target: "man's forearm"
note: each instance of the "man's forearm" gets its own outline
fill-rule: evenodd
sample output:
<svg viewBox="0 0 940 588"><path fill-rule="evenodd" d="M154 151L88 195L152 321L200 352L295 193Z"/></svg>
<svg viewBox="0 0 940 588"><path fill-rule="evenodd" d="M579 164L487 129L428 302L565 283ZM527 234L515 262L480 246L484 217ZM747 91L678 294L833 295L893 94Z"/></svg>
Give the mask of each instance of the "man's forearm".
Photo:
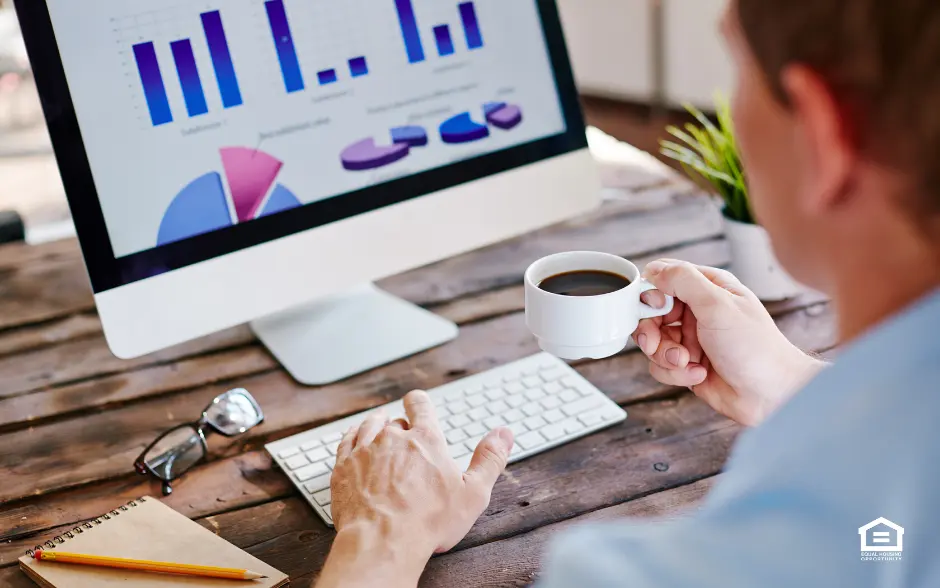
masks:
<svg viewBox="0 0 940 588"><path fill-rule="evenodd" d="M422 551L404 537L391 537L384 533L365 528L348 528L338 533L316 588L371 588L375 586L386 588L415 588L430 556L422 555Z"/></svg>

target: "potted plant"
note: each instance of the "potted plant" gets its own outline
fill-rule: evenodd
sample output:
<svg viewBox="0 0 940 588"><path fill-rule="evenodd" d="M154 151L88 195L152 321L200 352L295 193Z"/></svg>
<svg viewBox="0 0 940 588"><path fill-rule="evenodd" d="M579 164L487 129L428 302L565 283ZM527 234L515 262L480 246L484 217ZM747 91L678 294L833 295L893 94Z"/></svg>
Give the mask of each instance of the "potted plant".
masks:
<svg viewBox="0 0 940 588"><path fill-rule="evenodd" d="M802 289L783 269L773 252L768 234L755 221L750 205L746 180L737 145L728 101L719 95L716 99L717 125L707 118L700 110L688 104L686 108L700 124L687 123L683 129L673 126L667 127L667 131L676 141L661 141L663 155L680 163L688 176L699 185L720 197L725 225L732 256L731 271L763 301L783 300L797 295Z"/></svg>

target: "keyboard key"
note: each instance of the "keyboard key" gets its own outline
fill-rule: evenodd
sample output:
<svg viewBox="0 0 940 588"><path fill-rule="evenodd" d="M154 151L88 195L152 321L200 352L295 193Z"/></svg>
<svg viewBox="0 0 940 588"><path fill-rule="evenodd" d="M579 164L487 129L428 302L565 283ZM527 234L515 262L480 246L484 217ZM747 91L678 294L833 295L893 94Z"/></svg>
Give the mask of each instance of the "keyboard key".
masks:
<svg viewBox="0 0 940 588"><path fill-rule="evenodd" d="M444 398L448 403L460 400L464 397L464 391L458 388L449 391L444 394Z"/></svg>
<svg viewBox="0 0 940 588"><path fill-rule="evenodd" d="M521 374L517 372L516 373L512 373L504 376L502 380L506 383L509 383L517 381L521 378Z"/></svg>
<svg viewBox="0 0 940 588"><path fill-rule="evenodd" d="M602 400L596 396L593 396L584 398L562 407L561 410L569 417L578 415L597 407L602 403Z"/></svg>
<svg viewBox="0 0 940 588"><path fill-rule="evenodd" d="M501 379L493 379L485 382L484 387L486 389L495 389L499 388L500 390L503 386L503 383Z"/></svg>
<svg viewBox="0 0 940 588"><path fill-rule="evenodd" d="M471 423L471 419L464 415L458 415L449 419L448 421L453 428L461 428Z"/></svg>
<svg viewBox="0 0 940 588"><path fill-rule="evenodd" d="M504 397L507 393L501 388L495 388L493 389L488 389L485 393L485 395L489 400L496 401Z"/></svg>
<svg viewBox="0 0 940 588"><path fill-rule="evenodd" d="M542 417L546 419L550 423L556 423L565 419L565 415L561 411L556 409L553 409L542 414Z"/></svg>
<svg viewBox="0 0 940 588"><path fill-rule="evenodd" d="M325 448L321 447L307 453L306 456L311 462L316 462L324 460L330 457L329 452Z"/></svg>
<svg viewBox="0 0 940 588"><path fill-rule="evenodd" d="M546 420L540 415L536 415L525 420L523 424L531 430L536 430L548 424Z"/></svg>
<svg viewBox="0 0 940 588"><path fill-rule="evenodd" d="M311 494L330 488L331 478L331 474L326 474L317 477L304 484L304 489Z"/></svg>
<svg viewBox="0 0 940 588"><path fill-rule="evenodd" d="M531 376L523 379L522 382L524 386L530 389L537 388L541 388L543 383L541 379L535 376Z"/></svg>
<svg viewBox="0 0 940 588"><path fill-rule="evenodd" d="M505 392L511 395L520 393L524 391L525 387L521 383L517 382L512 383L508 384L503 388Z"/></svg>
<svg viewBox="0 0 940 588"><path fill-rule="evenodd" d="M332 524L333 520L332 518L332 514L331 505L327 505L323 507L325 511L330 523Z"/></svg>
<svg viewBox="0 0 940 588"><path fill-rule="evenodd" d="M482 394L475 394L477 395L470 396L466 398L466 402L472 407L476 408L481 406L487 403L488 399Z"/></svg>
<svg viewBox="0 0 940 588"><path fill-rule="evenodd" d="M329 470L323 461L303 467L295 471L294 474L299 482L305 482L315 477L328 473Z"/></svg>
<svg viewBox="0 0 940 588"><path fill-rule="evenodd" d="M516 443L524 450L530 450L540 446L546 443L546 439L537 431L532 431L522 435L516 439Z"/></svg>
<svg viewBox="0 0 940 588"><path fill-rule="evenodd" d="M556 396L552 395L545 398L540 401L540 403L544 408L549 409L553 409L558 407L562 405L561 400Z"/></svg>
<svg viewBox="0 0 940 588"><path fill-rule="evenodd" d="M568 419L562 423L566 433L569 434L573 434L577 433L585 428L584 425L575 419Z"/></svg>
<svg viewBox="0 0 940 588"><path fill-rule="evenodd" d="M335 466L336 461L336 457L331 457L329 458L323 462L330 470L333 470Z"/></svg>
<svg viewBox="0 0 940 588"><path fill-rule="evenodd" d="M469 395L479 393L483 391L484 387L482 383L477 382L464 387L464 391L465 395Z"/></svg>
<svg viewBox="0 0 940 588"><path fill-rule="evenodd" d="M479 407L473 409L467 413L466 413L469 418L474 421L481 421L490 416L490 412L483 407Z"/></svg>
<svg viewBox="0 0 940 588"><path fill-rule="evenodd" d="M300 448L296 447L283 450L277 455L282 459L286 459L294 456L300 453Z"/></svg>
<svg viewBox="0 0 940 588"><path fill-rule="evenodd" d="M580 394L576 390L570 389L566 389L559 396L560 400L564 403L570 403L574 402L580 398Z"/></svg>
<svg viewBox="0 0 940 588"><path fill-rule="evenodd" d="M589 426L604 421L608 421L616 419L619 416L617 411L612 407L604 406L600 408L581 415L578 417L585 425ZM588 422L584 419L588 419L592 422Z"/></svg>
<svg viewBox="0 0 940 588"><path fill-rule="evenodd" d="M450 424L448 420L441 420L440 423L441 433L445 433L453 428Z"/></svg>
<svg viewBox="0 0 940 588"><path fill-rule="evenodd" d="M338 447L340 443L339 441L334 441L336 442L329 443L326 447L327 451L332 455L336 455Z"/></svg>
<svg viewBox="0 0 940 588"><path fill-rule="evenodd" d="M460 471L465 472L469 467L472 457L473 453L469 453L455 460Z"/></svg>
<svg viewBox="0 0 940 588"><path fill-rule="evenodd" d="M518 409L511 409L502 415L508 423L512 423L523 420L527 416Z"/></svg>
<svg viewBox="0 0 940 588"><path fill-rule="evenodd" d="M473 437L472 437L465 441L464 444L470 451L475 451L476 448L486 435L478 435Z"/></svg>
<svg viewBox="0 0 940 588"><path fill-rule="evenodd" d="M537 403L533 402L528 404L527 404L521 408L522 412L531 417L542 413L543 411L542 407Z"/></svg>
<svg viewBox="0 0 940 588"><path fill-rule="evenodd" d="M462 429L453 429L445 434L448 444L453 445L461 442L465 440L467 436Z"/></svg>
<svg viewBox="0 0 940 588"><path fill-rule="evenodd" d="M469 425L463 428L464 433L469 437L479 436L484 434L488 431L481 422L474 422Z"/></svg>
<svg viewBox="0 0 940 588"><path fill-rule="evenodd" d="M487 410L492 414L500 414L510 410L509 405L505 402L501 400L496 401L486 405Z"/></svg>
<svg viewBox="0 0 940 588"><path fill-rule="evenodd" d="M577 376L571 375L561 380L561 382L564 386L577 389L583 384L583 379Z"/></svg>
<svg viewBox="0 0 940 588"><path fill-rule="evenodd" d="M549 424L538 431L550 441L553 441L561 438L565 436L565 432L564 427L560 424Z"/></svg>
<svg viewBox="0 0 940 588"><path fill-rule="evenodd" d="M453 459L457 459L471 452L463 443L456 443L458 444L449 445L449 451L450 455Z"/></svg>
<svg viewBox="0 0 940 588"><path fill-rule="evenodd" d="M314 501L321 506L325 506L331 503L331 490L328 488L324 490L313 495Z"/></svg>
<svg viewBox="0 0 940 588"><path fill-rule="evenodd" d="M535 389L530 390L525 393L526 398L532 401L537 401L546 397L545 393L541 388Z"/></svg>
<svg viewBox="0 0 940 588"><path fill-rule="evenodd" d="M301 445L300 449L305 452L321 446L323 442L319 439L316 439Z"/></svg>
<svg viewBox="0 0 940 588"><path fill-rule="evenodd" d="M506 403L513 408L517 408L527 402L527 400L524 396L520 395L513 395L515 396L510 396L506 399Z"/></svg>
<svg viewBox="0 0 940 588"><path fill-rule="evenodd" d="M556 394L561 392L564 388L561 384L556 381L552 381L544 385L541 389L547 394Z"/></svg>
<svg viewBox="0 0 940 588"><path fill-rule="evenodd" d="M451 413L456 415L465 412L471 408L466 402L462 401L457 401L451 403L447 405L447 408Z"/></svg>
<svg viewBox="0 0 940 588"><path fill-rule="evenodd" d="M506 424L505 420L502 416L498 415L493 415L483 421L483 425L488 429L486 430L492 430Z"/></svg>
<svg viewBox="0 0 940 588"><path fill-rule="evenodd" d="M590 396L594 394L594 392L591 387L585 386L583 385L577 389L580 392L581 396L585 397Z"/></svg>
<svg viewBox="0 0 940 588"><path fill-rule="evenodd" d="M323 437L322 440L323 444L327 444L341 441L343 433L338 432L336 433L330 434Z"/></svg>
<svg viewBox="0 0 940 588"><path fill-rule="evenodd" d="M516 422L508 427L513 433L516 438L529 432L528 428L521 422Z"/></svg>
<svg viewBox="0 0 940 588"><path fill-rule="evenodd" d="M446 405L435 406L435 412L438 418L446 418L451 414Z"/></svg>
<svg viewBox="0 0 940 588"><path fill-rule="evenodd" d="M512 449L510 453L510 458L513 458L518 455L523 451L519 445L518 444L514 444Z"/></svg>
<svg viewBox="0 0 940 588"><path fill-rule="evenodd" d="M543 371L540 375L542 379L546 382L551 382L559 379L563 377L567 374L571 374L569 370L563 367L553 367L553 368Z"/></svg>
<svg viewBox="0 0 940 588"><path fill-rule="evenodd" d="M438 409L442 406L447 402L443 394L434 394L431 398L432 404Z"/></svg>
<svg viewBox="0 0 940 588"><path fill-rule="evenodd" d="M541 371L542 370L538 367L532 366L534 367L527 368L525 369L520 373L524 376L533 376L538 375L539 371Z"/></svg>
<svg viewBox="0 0 940 588"><path fill-rule="evenodd" d="M601 414L596 411L591 411L593 412L586 413L579 416L578 419L580 421L586 426L590 427L599 423L603 421Z"/></svg>
<svg viewBox="0 0 940 588"><path fill-rule="evenodd" d="M310 463L310 462L305 455L297 455L285 461L285 466L290 470L295 470L301 467Z"/></svg>

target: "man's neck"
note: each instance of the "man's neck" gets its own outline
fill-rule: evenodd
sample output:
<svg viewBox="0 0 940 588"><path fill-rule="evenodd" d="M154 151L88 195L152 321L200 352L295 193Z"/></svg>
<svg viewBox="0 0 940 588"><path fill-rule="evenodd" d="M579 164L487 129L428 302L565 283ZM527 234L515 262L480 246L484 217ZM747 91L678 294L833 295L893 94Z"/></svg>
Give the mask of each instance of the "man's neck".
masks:
<svg viewBox="0 0 940 588"><path fill-rule="evenodd" d="M846 260L836 280L833 296L839 317L840 342L847 343L940 287L940 252L936 245L918 244L908 241L898 251L898 243L867 255L862 251L855 252L851 261Z"/></svg>

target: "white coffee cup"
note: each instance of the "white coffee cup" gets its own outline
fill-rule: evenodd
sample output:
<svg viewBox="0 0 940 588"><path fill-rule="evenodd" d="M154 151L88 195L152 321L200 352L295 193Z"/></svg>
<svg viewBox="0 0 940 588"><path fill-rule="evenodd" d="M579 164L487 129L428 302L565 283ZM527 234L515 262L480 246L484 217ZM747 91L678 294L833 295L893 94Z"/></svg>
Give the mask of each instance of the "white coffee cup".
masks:
<svg viewBox="0 0 940 588"><path fill-rule="evenodd" d="M542 350L565 360L602 359L615 355L624 349L642 319L664 316L671 312L674 306L674 298L666 295L666 306L661 309L652 308L641 301L640 294L657 288L641 277L639 270L633 263L615 255L596 252L566 252L546 257L532 264L525 274L526 320L529 329L535 335ZM540 288L540 284L548 278L561 274L580 271L600 271L620 275L630 280L630 285L618 291L596 296L567 296L548 292Z"/></svg>

